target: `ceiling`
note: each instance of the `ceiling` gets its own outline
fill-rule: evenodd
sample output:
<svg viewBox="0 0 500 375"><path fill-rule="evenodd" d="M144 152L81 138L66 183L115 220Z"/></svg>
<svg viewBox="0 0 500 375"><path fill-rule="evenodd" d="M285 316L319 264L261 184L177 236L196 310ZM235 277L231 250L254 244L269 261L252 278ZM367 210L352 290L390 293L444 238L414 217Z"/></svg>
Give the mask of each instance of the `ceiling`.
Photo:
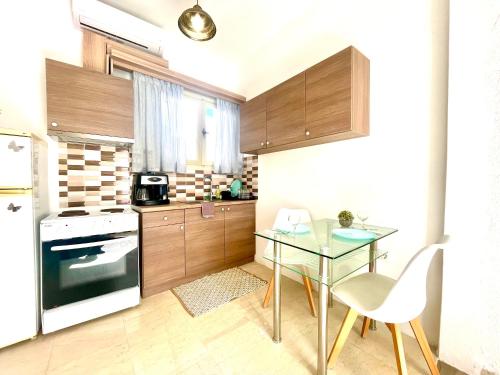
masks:
<svg viewBox="0 0 500 375"><path fill-rule="evenodd" d="M352 29L351 16L363 20L363 15L356 14L356 5L362 4L378 3L373 1L355 0L348 2L341 0L316 0L312 1L286 0L200 0L199 5L211 15L217 27L217 34L212 40L204 42L195 42L185 37L177 27L177 21L182 11L194 5L197 0L100 0L103 2L140 18L164 29L166 42L164 56L170 63L172 69L247 96L252 96L290 77L280 77L280 65L287 63L287 67L296 74L311 64L301 56L307 48L321 48L321 58L329 56L352 42L344 36L346 29ZM291 61L305 61L290 68ZM274 70L274 74L267 74Z"/></svg>

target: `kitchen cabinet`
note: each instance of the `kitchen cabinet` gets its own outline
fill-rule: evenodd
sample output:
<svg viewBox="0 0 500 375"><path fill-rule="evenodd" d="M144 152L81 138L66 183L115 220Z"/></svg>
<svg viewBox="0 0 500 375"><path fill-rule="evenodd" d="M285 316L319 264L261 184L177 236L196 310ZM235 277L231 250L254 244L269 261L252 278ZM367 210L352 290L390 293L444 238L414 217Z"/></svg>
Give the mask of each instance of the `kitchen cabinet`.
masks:
<svg viewBox="0 0 500 375"><path fill-rule="evenodd" d="M185 246L184 223L148 227L144 227L145 223L150 222L149 216L156 213L142 214L141 249L141 286L143 298L168 289L169 283L175 280L180 279L186 276L185 263ZM177 214L184 216L183 210L178 210Z"/></svg>
<svg viewBox="0 0 500 375"><path fill-rule="evenodd" d="M123 79L56 61L46 59L47 112L48 128L49 132L65 132L89 134L134 139L133 125L133 89L131 80Z"/></svg>
<svg viewBox="0 0 500 375"><path fill-rule="evenodd" d="M144 298L200 277L204 275L251 262L255 255L255 201L250 201L243 203L229 203L217 202L215 206L215 214L213 218L204 218L201 214L201 204L185 204L174 202L162 209L151 207L133 207L136 211L140 212L141 227L140 231L141 257L141 293Z"/></svg>
<svg viewBox="0 0 500 375"><path fill-rule="evenodd" d="M368 117L369 93L368 89L369 75L369 61L358 51L353 48L348 48L310 68L306 72L306 100L305 104L306 112L306 127L309 138L315 138L352 131L358 134L365 134L368 130Z"/></svg>
<svg viewBox="0 0 500 375"><path fill-rule="evenodd" d="M254 205L235 205L225 207L225 223L224 221L225 232L224 236L225 242L225 263L230 263L251 258L255 255L255 238L254 234L255 230L255 209Z"/></svg>
<svg viewBox="0 0 500 375"><path fill-rule="evenodd" d="M305 73L301 73L277 86L268 92L266 103L266 117L267 135L266 148L278 146L295 142L305 139Z"/></svg>
<svg viewBox="0 0 500 375"><path fill-rule="evenodd" d="M240 148L244 153L261 154L365 136L369 135L369 60L352 46L311 67L298 75L282 83L263 94L242 105L241 114ZM265 142L256 141L264 135L264 128L266 136ZM266 109L262 110L264 100Z"/></svg>
<svg viewBox="0 0 500 375"><path fill-rule="evenodd" d="M250 100L247 102L241 104L240 113L241 113L240 126L240 137L241 141L240 146L240 152L245 153L252 152L266 147L266 95L264 94Z"/></svg>
<svg viewBox="0 0 500 375"><path fill-rule="evenodd" d="M199 274L224 265L224 207L215 207L215 214L213 218L202 218L200 208L185 209L186 221L186 275L191 276Z"/></svg>

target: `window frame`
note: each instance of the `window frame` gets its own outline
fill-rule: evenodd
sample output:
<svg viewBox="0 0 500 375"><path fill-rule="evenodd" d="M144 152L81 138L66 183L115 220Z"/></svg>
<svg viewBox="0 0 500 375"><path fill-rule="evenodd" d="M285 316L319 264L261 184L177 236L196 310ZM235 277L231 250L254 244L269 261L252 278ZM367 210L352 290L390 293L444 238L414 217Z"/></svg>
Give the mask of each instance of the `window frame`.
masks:
<svg viewBox="0 0 500 375"><path fill-rule="evenodd" d="M212 105L216 112L216 99L208 96L202 95L192 91L184 89L183 98L186 97L200 101L202 105L199 106L198 119L198 123L197 132L202 136L198 138L198 159L192 160L187 160L187 165L191 167L202 167L200 168L208 167L213 168L213 161L206 160L207 149L206 134L203 132L206 127L206 117L205 113L208 105Z"/></svg>

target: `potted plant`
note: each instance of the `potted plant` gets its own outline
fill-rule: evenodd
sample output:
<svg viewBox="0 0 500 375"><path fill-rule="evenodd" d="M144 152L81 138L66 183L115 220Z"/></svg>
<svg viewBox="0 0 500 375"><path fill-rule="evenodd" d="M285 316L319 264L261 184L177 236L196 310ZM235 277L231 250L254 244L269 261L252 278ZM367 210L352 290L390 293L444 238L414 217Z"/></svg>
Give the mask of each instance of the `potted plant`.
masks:
<svg viewBox="0 0 500 375"><path fill-rule="evenodd" d="M349 227L352 225L354 217L352 213L351 212L347 210L343 210L338 214L338 218L341 226L344 227Z"/></svg>

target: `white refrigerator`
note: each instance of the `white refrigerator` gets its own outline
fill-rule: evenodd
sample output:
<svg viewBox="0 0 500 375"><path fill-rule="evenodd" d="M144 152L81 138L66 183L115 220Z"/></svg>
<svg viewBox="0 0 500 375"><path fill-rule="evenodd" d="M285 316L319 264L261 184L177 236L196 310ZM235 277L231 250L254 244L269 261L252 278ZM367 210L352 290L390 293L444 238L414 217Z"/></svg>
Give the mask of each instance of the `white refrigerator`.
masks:
<svg viewBox="0 0 500 375"><path fill-rule="evenodd" d="M32 188L32 139L29 133L5 129L0 129L0 348L34 337L37 333L36 274L36 267L34 237L34 222Z"/></svg>

